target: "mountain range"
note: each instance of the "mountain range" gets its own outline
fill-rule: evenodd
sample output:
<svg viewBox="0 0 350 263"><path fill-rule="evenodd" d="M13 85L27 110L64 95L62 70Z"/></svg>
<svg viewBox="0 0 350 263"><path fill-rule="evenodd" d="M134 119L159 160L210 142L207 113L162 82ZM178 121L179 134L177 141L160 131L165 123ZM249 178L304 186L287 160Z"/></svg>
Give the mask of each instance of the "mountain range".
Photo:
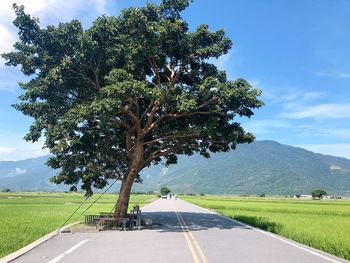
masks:
<svg viewBox="0 0 350 263"><path fill-rule="evenodd" d="M250 144L237 145L237 150L213 154L208 159L196 154L192 156L179 156L178 164L167 167L160 165L145 169L141 172L143 183L134 185L133 191L159 190L163 185L171 189L173 193L241 194L251 195L256 194L284 195L299 194L310 194L312 190L321 189L332 195L350 195L350 160L343 158L319 154L300 148L281 144L274 141L256 141ZM57 173L44 164L48 156L18 161L0 161L0 190L6 188L16 191L32 190L37 191L56 191L69 190L68 186L51 184L48 179ZM112 191L118 191L119 187L115 186Z"/></svg>

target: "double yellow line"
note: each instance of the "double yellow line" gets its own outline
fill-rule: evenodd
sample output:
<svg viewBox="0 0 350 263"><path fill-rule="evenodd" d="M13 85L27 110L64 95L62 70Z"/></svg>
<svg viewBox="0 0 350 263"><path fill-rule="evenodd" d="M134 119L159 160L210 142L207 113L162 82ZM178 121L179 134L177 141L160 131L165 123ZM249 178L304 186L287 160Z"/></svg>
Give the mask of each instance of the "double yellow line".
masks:
<svg viewBox="0 0 350 263"><path fill-rule="evenodd" d="M197 250L197 252L202 260L203 263L207 263L208 261L198 243L194 237L192 233L187 225L184 220L182 216L172 200L170 200L178 220L183 232L189 248L193 257L194 262L196 263L200 263L195 250L192 244L193 241L193 243L194 245ZM191 243L191 238L192 240L192 242ZM190 235L190 239L189 237Z"/></svg>

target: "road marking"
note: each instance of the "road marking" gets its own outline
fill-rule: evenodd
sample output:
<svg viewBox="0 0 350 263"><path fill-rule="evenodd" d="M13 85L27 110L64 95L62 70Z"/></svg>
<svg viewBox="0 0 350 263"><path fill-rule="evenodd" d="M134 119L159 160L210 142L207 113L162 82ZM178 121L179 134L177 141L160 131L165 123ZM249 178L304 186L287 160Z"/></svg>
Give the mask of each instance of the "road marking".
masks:
<svg viewBox="0 0 350 263"><path fill-rule="evenodd" d="M297 244L291 242L278 236L271 233L257 228L244 223L234 219L227 217L216 212L211 211L205 208L192 204L193 205L212 214L215 214L221 217L234 222L241 225L272 237L288 244L295 247L305 251L322 258L333 263L339 263L341 262L323 255L318 252L312 251L312 250Z"/></svg>
<svg viewBox="0 0 350 263"><path fill-rule="evenodd" d="M198 243L194 237L192 233L187 225L184 220L181 214L171 199L171 202L176 215L183 230L186 234L188 233L192 240L203 262L206 263L208 262L207 259L204 254ZM193 247L192 246L192 245L190 241L189 246ZM195 259L195 262L198 262L198 259L196 255L197 261ZM188 239L188 237L185 238ZM185 231L186 228L186 233ZM185 225L185 229L184 227ZM188 241L189 243L189 240Z"/></svg>
<svg viewBox="0 0 350 263"><path fill-rule="evenodd" d="M194 237L192 233L189 229L189 228L185 222L181 214L178 212L181 219L182 219L183 223L188 231L188 232L190 236L193 241L194 244L197 249L197 250L201 257L203 262L206 263L208 262L207 259L204 254L198 243Z"/></svg>
<svg viewBox="0 0 350 263"><path fill-rule="evenodd" d="M62 259L65 256L69 254L75 250L88 241L88 239L84 240L80 242L74 246L58 256L49 262L47 263L55 263Z"/></svg>
<svg viewBox="0 0 350 263"><path fill-rule="evenodd" d="M189 248L191 252L193 259L195 263L199 263L199 260L196 254L191 242L183 225L177 213L175 212L176 215L183 232Z"/></svg>

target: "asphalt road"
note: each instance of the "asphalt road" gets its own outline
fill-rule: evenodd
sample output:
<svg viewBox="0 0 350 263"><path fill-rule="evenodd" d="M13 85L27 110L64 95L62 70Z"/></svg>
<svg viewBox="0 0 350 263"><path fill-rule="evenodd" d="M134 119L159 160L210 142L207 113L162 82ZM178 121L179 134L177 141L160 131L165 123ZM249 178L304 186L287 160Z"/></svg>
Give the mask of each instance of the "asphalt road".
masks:
<svg viewBox="0 0 350 263"><path fill-rule="evenodd" d="M151 217L154 223L153 228L130 231L124 231L76 232L72 234L62 234L51 239L11 262L40 263L71 263L89 262L94 263L125 262L150 263L165 262L170 263L177 262L216 262L220 263L231 262L288 263L286 262L310 263L349 262L315 249L310 248L295 242L267 232L254 228L178 199L174 200L160 199L142 208L143 216Z"/></svg>

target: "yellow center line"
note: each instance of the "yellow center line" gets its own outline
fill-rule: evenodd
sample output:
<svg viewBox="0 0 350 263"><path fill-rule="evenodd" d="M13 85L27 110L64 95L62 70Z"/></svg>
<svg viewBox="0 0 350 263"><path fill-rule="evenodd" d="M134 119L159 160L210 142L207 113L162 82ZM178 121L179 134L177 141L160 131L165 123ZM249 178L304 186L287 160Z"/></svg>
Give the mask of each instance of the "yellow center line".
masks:
<svg viewBox="0 0 350 263"><path fill-rule="evenodd" d="M179 211L175 205L171 199L171 201L172 205L176 214L181 225L183 224L185 227L193 242L203 262L206 263L208 262L207 259L204 254L198 243L194 237L192 233L187 225L184 220L182 216Z"/></svg>
<svg viewBox="0 0 350 263"><path fill-rule="evenodd" d="M193 257L193 259L195 263L199 263L199 260L197 256L190 240L182 223L178 215L176 210L177 210L175 206L171 200L172 205L176 215L181 227L183 232L189 248Z"/></svg>

